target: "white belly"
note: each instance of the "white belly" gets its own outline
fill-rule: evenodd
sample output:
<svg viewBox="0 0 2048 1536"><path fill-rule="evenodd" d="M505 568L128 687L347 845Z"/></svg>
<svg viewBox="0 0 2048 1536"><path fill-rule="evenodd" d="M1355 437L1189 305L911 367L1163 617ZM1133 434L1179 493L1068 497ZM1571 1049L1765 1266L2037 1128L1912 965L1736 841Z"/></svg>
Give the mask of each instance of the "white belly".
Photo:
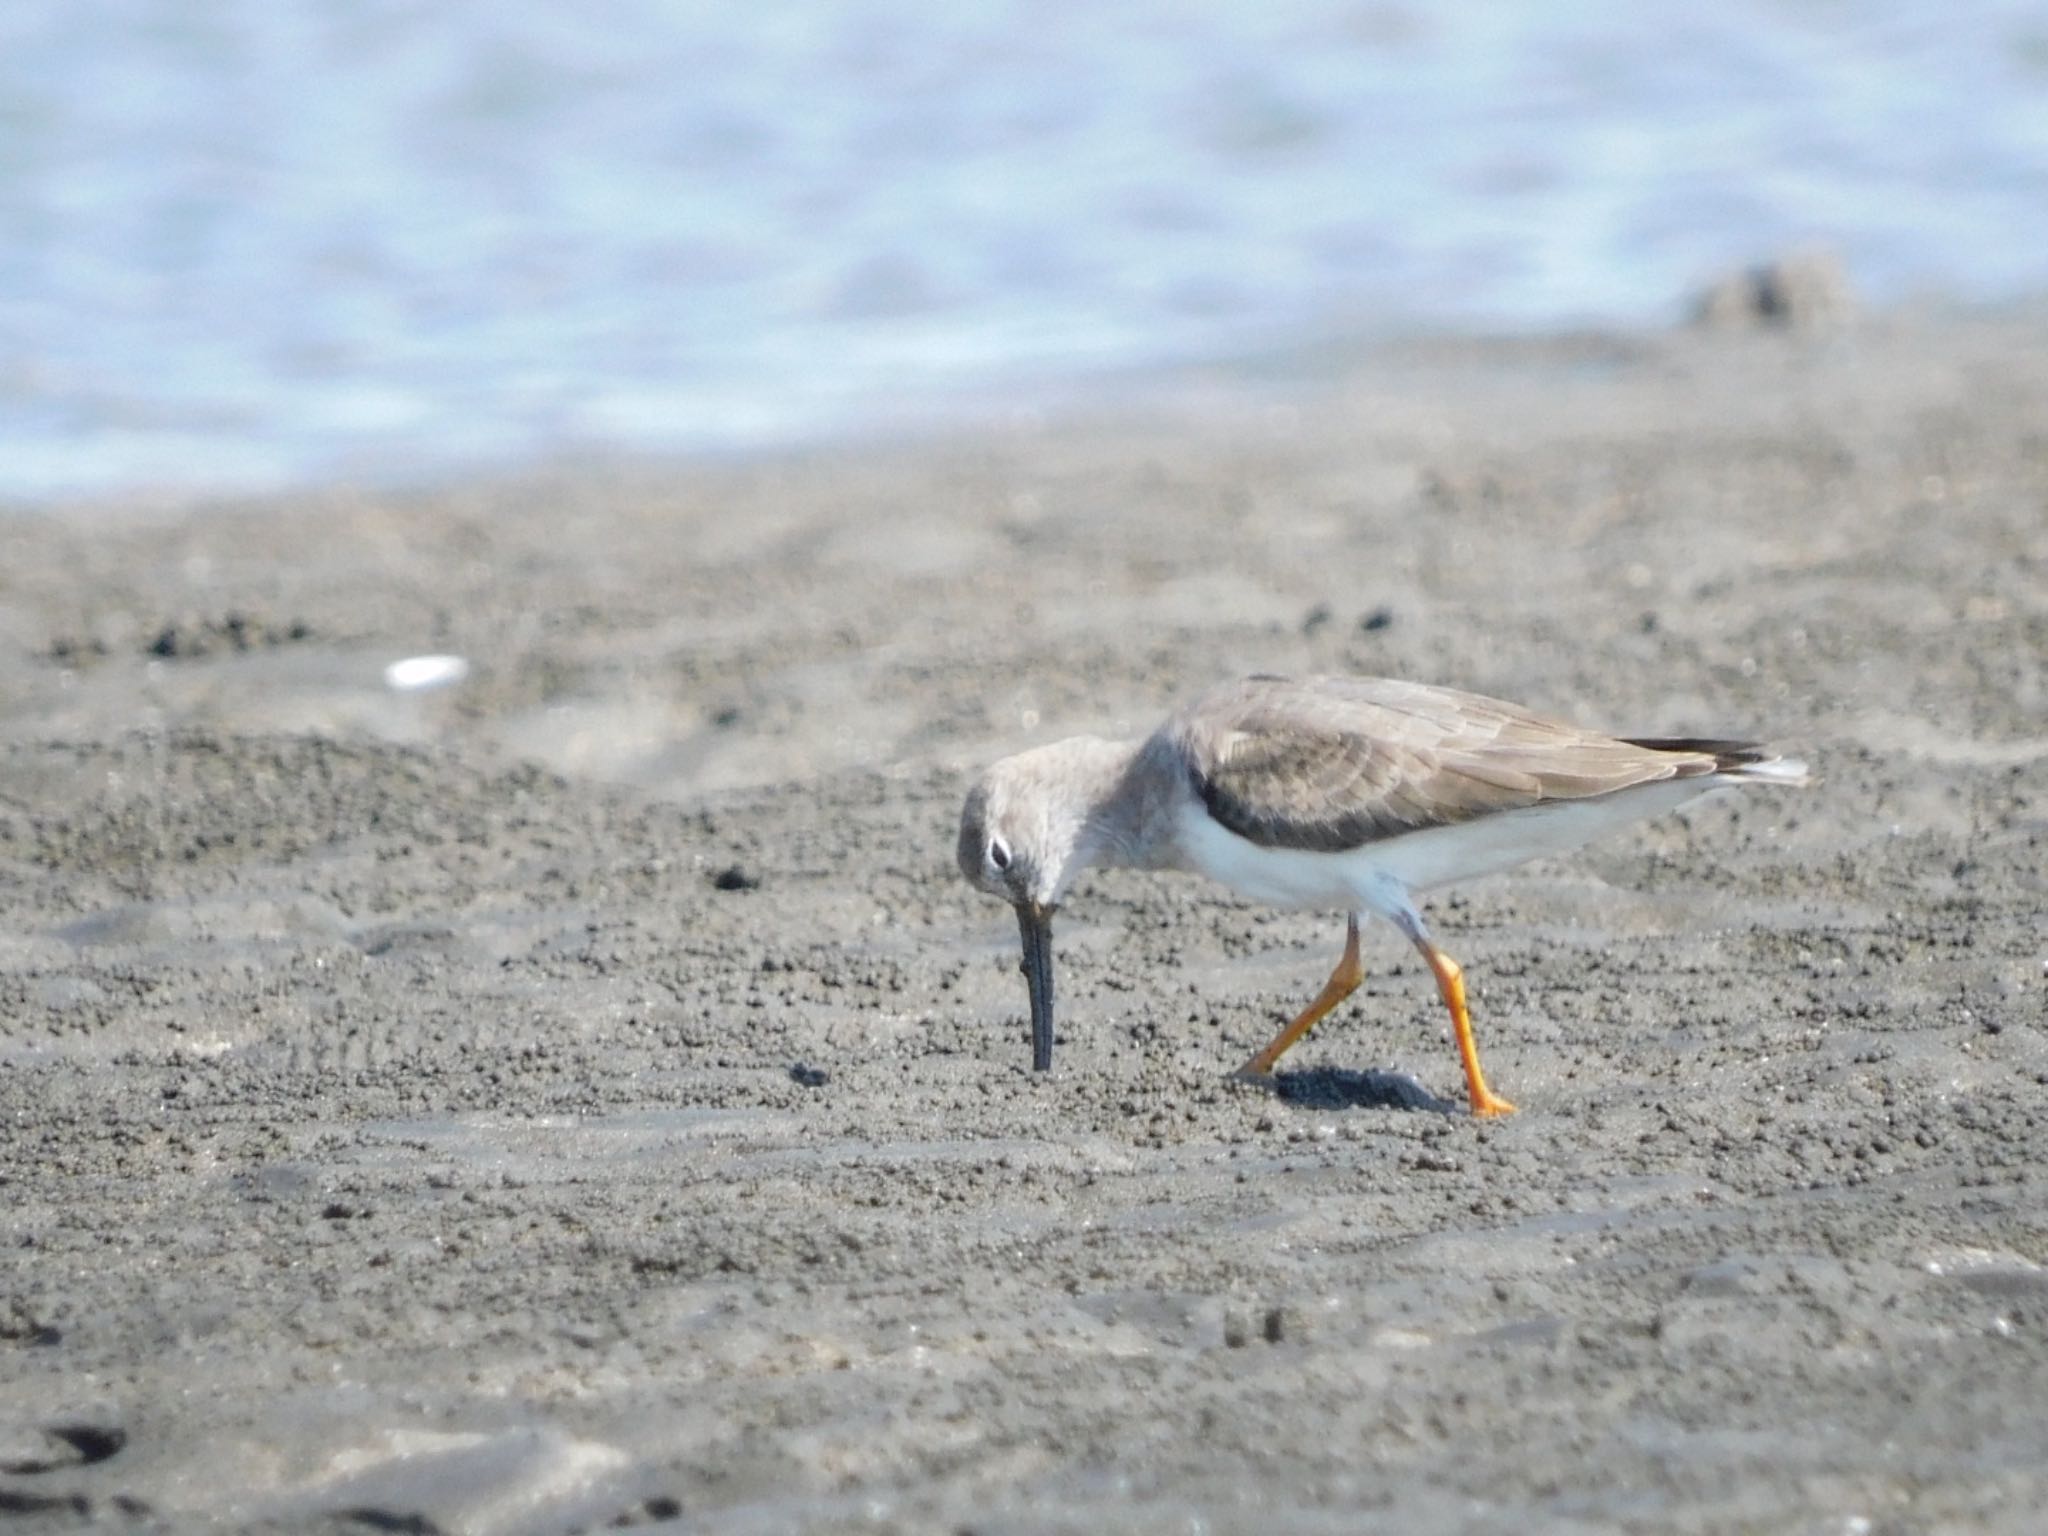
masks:
<svg viewBox="0 0 2048 1536"><path fill-rule="evenodd" d="M1499 872L1531 860L1571 851L1603 833L1671 809L1717 787L1710 779L1654 783L1595 798L1558 802L1398 836L1337 853L1261 847L1220 826L1195 802L1182 809L1177 829L1179 845L1189 867L1257 901L1282 908L1368 910L1390 914L1410 907L1409 896L1461 880Z"/></svg>

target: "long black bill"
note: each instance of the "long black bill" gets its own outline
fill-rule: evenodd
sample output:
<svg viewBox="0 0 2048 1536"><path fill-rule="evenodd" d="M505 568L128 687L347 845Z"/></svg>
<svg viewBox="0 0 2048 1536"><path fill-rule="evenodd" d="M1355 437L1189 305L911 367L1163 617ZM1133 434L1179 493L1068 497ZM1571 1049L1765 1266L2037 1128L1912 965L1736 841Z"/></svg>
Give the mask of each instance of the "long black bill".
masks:
<svg viewBox="0 0 2048 1536"><path fill-rule="evenodd" d="M1019 903L1016 907L1023 947L1022 968L1028 983L1033 1040L1033 1070L1042 1072L1051 1070L1054 1041L1054 1004L1051 925L1052 909L1031 903Z"/></svg>

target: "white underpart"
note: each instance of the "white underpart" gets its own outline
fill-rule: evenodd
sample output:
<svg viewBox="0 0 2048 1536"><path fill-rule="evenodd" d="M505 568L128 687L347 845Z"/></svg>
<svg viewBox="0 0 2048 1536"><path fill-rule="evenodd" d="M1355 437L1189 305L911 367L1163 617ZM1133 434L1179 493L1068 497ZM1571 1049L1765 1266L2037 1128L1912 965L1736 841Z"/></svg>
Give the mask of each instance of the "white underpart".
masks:
<svg viewBox="0 0 2048 1536"><path fill-rule="evenodd" d="M1414 894L1455 882L1503 871L1528 861L1571 851L1607 832L1670 810L1705 793L1757 775L1747 773L1661 781L1587 799L1554 802L1382 840L1342 853L1260 847L1221 826L1194 800L1181 813L1177 830L1180 849L1193 869L1259 902L1283 908L1372 911L1397 921L1415 922Z"/></svg>
<svg viewBox="0 0 2048 1536"><path fill-rule="evenodd" d="M1802 786L1811 782L1808 766L1803 760L1779 758L1768 761L1744 765L1733 774L1715 775L1715 784L1721 785L1760 781L1798 786Z"/></svg>

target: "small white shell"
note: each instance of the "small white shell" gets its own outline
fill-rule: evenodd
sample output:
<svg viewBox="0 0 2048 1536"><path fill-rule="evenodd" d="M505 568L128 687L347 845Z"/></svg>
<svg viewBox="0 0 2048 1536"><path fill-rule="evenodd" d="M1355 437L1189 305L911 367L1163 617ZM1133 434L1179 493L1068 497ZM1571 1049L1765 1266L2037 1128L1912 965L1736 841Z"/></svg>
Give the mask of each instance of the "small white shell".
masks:
<svg viewBox="0 0 2048 1536"><path fill-rule="evenodd" d="M395 691L412 692L429 690L458 683L467 677L470 671L470 664L466 658L457 655L435 654L409 657L389 664L382 673L386 686Z"/></svg>

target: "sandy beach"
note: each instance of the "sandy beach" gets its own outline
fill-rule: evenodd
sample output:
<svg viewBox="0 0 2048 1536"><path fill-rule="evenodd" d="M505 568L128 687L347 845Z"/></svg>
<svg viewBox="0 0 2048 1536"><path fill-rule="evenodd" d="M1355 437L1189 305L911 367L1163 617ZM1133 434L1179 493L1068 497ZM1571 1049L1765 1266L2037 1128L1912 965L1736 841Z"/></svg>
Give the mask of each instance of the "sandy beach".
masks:
<svg viewBox="0 0 2048 1536"><path fill-rule="evenodd" d="M17 509L0 517L0 1503L22 1532L109 1528L551 1533L658 1524L685 1531L2022 1533L2048 1504L2048 312L1883 315L1827 332L1423 342L1188 376L1143 409L1031 416L955 436L696 465L592 464L403 493L344 489L251 503ZM1466 687L1627 734L1763 736L1812 760L1819 788L1717 800L1432 902L1437 936L1465 965L1489 1075L1522 1113L1475 1123L1427 973L1390 929L1369 934L1361 992L1294 1052L1271 1095L1226 1075L1323 981L1342 918L1270 912L1183 876L1091 875L1060 919L1061 1047L1055 1072L1031 1074L1012 917L959 880L951 844L967 778L994 755L1078 731L1135 736L1210 682L1252 670L1389 674ZM466 681L419 695L385 687L388 663L429 652L467 658Z"/></svg>

